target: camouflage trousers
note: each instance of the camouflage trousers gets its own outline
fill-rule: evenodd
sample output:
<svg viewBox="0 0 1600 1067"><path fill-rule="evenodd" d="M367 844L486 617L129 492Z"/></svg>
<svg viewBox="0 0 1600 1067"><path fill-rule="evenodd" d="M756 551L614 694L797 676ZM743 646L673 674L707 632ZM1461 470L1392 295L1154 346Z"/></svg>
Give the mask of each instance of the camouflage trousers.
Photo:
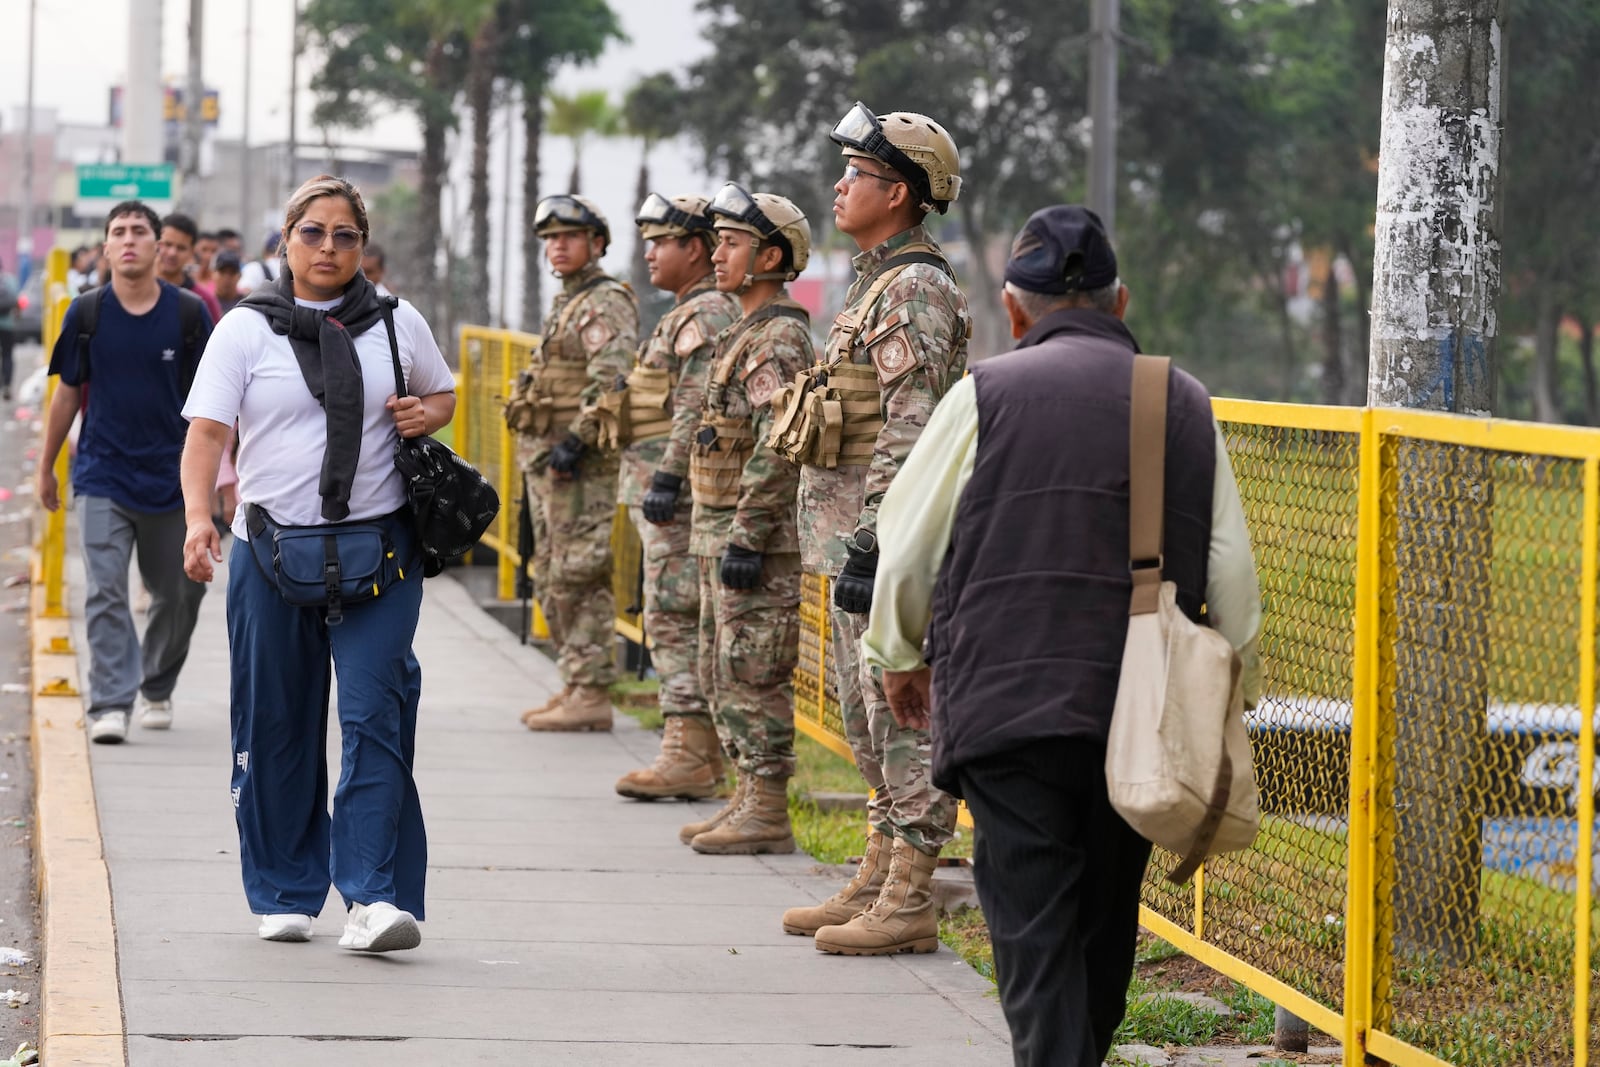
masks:
<svg viewBox="0 0 1600 1067"><path fill-rule="evenodd" d="M616 512L617 459L585 455L577 479L555 480L545 468L525 472L526 484L533 507L535 595L544 614L557 652L557 665L564 682L570 685L609 687L616 675L614 656L615 606L612 582L612 530Z"/></svg>
<svg viewBox="0 0 1600 1067"><path fill-rule="evenodd" d="M764 777L792 777L795 767L792 675L798 659L799 611L801 567L798 552L765 557L762 588L746 591L729 589L719 581L719 558L699 557L701 609L699 635L701 685L708 698L726 756L744 773Z"/></svg>
<svg viewBox="0 0 1600 1067"><path fill-rule="evenodd" d="M673 523L663 526L646 521L639 506L629 507L630 516L641 540L644 562L644 628L651 645L650 657L660 682L659 703L663 715L682 715L710 721L710 710L699 680L700 577L698 559L689 553L692 499L683 493Z"/></svg>
<svg viewBox="0 0 1600 1067"><path fill-rule="evenodd" d="M831 604L832 646L841 717L856 763L873 794L867 811L872 828L893 837L903 838L924 853L937 853L953 836L957 813L957 800L932 784L930 734L925 730L900 727L893 718L879 680L860 656L860 642L870 616L844 612Z"/></svg>

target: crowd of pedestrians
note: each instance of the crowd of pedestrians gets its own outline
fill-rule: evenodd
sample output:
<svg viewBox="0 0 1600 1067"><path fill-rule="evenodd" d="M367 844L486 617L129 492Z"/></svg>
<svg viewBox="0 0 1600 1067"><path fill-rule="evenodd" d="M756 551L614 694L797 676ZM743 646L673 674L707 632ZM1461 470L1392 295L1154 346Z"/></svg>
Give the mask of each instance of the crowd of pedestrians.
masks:
<svg viewBox="0 0 1600 1067"><path fill-rule="evenodd" d="M640 801L717 796L731 767L735 786L716 813L681 827L679 840L705 856L794 851L787 790L795 771L793 695L803 575L827 579L835 686L845 734L870 795L862 863L832 898L773 916L785 931L841 957L933 952L939 943L932 879L964 795L984 824L974 862L1018 1064L1095 1064L1107 1054L1132 966L1139 881L1149 849L1108 806L1102 762L1127 614L1129 384L1137 343L1122 320L1129 301L1108 236L1093 213L1067 204L1037 212L1013 243L1002 295L1019 351L968 372L969 305L928 218L948 211L963 189L958 146L938 122L912 111L877 115L858 102L829 134L842 156L832 221L858 248L846 303L816 346L810 315L787 288L810 264L814 225L790 198L730 182L710 195L647 196L635 215L651 279L674 303L641 344L637 296L601 267L614 235L598 205L573 193L541 200L531 222L561 287L504 410L524 479L534 576L564 686L520 719L530 731L608 732L615 675L611 529L620 502L643 541L643 610L666 721L657 758L616 781L617 794ZM297 189L258 258L245 262L235 235L127 202L110 212L102 248L73 258L80 286L50 361L59 377L37 479L42 504L60 506L52 465L81 412L74 480L88 586L90 737L122 742L130 724L165 729L199 602L223 552L219 507L234 537L227 577L233 784L246 898L266 941L306 941L331 885L347 905L341 946L380 953L419 945L428 847L412 771L421 674L412 646L423 593L421 560L392 456L397 439L436 432L454 415L453 382L423 317L383 286L385 261L355 187L325 174ZM1209 618L1252 664L1261 608L1237 493L1203 385L1173 369L1165 557L1182 565L1182 609ZM323 735L336 683L343 767L330 804ZM135 554L152 600L142 645L129 608L128 568Z"/></svg>

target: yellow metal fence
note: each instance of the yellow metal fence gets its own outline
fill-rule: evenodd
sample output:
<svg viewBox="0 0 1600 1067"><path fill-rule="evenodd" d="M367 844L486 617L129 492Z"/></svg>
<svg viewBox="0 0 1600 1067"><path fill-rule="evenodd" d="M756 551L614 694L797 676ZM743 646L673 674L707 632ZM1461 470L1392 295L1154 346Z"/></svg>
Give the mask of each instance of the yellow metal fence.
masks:
<svg viewBox="0 0 1600 1067"><path fill-rule="evenodd" d="M43 587L45 596L43 616L57 618L69 615L65 601L66 503L70 496L68 448L63 447L54 464L62 507L46 515L40 525L35 547L38 572L35 578ZM73 297L66 284L71 255L64 249L51 249L45 261L44 304L41 326L41 340L47 361L60 333L65 315ZM50 377L42 400L41 421L46 424L58 379Z"/></svg>
<svg viewBox="0 0 1600 1067"><path fill-rule="evenodd" d="M1249 719L1265 818L1252 849L1212 860L1187 888L1172 887L1161 877L1174 858L1158 853L1145 884L1141 921L1151 930L1344 1042L1344 1063L1587 1065L1600 1015L1600 923L1596 923L1595 635L1600 556L1600 432L1406 412L1215 401L1244 500L1263 588L1265 696ZM466 456L496 479L507 502L519 497L497 401L535 338L471 327L463 331L458 439ZM795 703L798 727L848 758L828 660L827 580L806 577ZM619 610L635 602L637 540L621 512L615 534ZM484 541L501 553L502 595L509 596L515 559L514 507ZM617 629L638 640L638 619L628 618Z"/></svg>

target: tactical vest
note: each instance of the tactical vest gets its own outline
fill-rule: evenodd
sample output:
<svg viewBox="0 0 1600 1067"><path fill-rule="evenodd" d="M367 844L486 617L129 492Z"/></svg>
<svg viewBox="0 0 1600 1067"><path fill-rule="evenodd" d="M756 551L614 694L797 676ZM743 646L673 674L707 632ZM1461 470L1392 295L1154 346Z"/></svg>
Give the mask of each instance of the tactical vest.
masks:
<svg viewBox="0 0 1600 1067"><path fill-rule="evenodd" d="M621 286L613 279L601 273L580 285L561 309L552 328L544 334L528 369L519 375L504 410L506 424L515 433L542 435L570 425L581 409L581 392L591 383L586 359L562 359L563 349L574 341L568 328L580 307L586 305L585 294L606 282Z"/></svg>
<svg viewBox="0 0 1600 1067"><path fill-rule="evenodd" d="M828 468L870 465L878 434L883 429L882 390L872 362L856 363L851 358L854 345L879 297L902 271L915 264L935 265L953 278L955 274L943 256L925 242L907 245L866 277L864 296L838 317L836 339L820 363L797 374L793 382L779 391L772 400L774 420L767 444L791 462Z"/></svg>
<svg viewBox="0 0 1600 1067"><path fill-rule="evenodd" d="M616 448L669 436L673 422L671 401L679 379L670 369L645 366L637 359L627 378L625 390L603 395L599 405L602 445L614 439ZM692 306L699 297L717 290L708 288L695 293L676 309L686 312L671 333L674 339L692 322ZM640 358L649 345L647 340L640 350ZM686 353L675 352L681 359Z"/></svg>
<svg viewBox="0 0 1600 1067"><path fill-rule="evenodd" d="M779 316L794 318L809 325L809 313L786 296L764 306L741 321L725 341L708 377L705 410L691 450L689 478L694 502L702 506L725 508L737 506L744 467L754 451L755 441L751 417L724 415L723 397L735 371L755 343L754 327Z"/></svg>

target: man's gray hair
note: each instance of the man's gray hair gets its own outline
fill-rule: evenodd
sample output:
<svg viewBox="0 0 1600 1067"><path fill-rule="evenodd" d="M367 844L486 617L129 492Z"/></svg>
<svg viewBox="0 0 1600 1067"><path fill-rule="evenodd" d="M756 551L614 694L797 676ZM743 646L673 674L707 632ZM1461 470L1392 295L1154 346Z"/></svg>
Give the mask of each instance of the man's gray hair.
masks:
<svg viewBox="0 0 1600 1067"><path fill-rule="evenodd" d="M1038 293L1023 289L1009 281L1004 283L1004 290L1010 294L1030 321L1035 322L1054 311L1078 307L1091 307L1109 314L1115 311L1121 283L1119 277L1104 287L1092 290L1070 292L1063 294Z"/></svg>

